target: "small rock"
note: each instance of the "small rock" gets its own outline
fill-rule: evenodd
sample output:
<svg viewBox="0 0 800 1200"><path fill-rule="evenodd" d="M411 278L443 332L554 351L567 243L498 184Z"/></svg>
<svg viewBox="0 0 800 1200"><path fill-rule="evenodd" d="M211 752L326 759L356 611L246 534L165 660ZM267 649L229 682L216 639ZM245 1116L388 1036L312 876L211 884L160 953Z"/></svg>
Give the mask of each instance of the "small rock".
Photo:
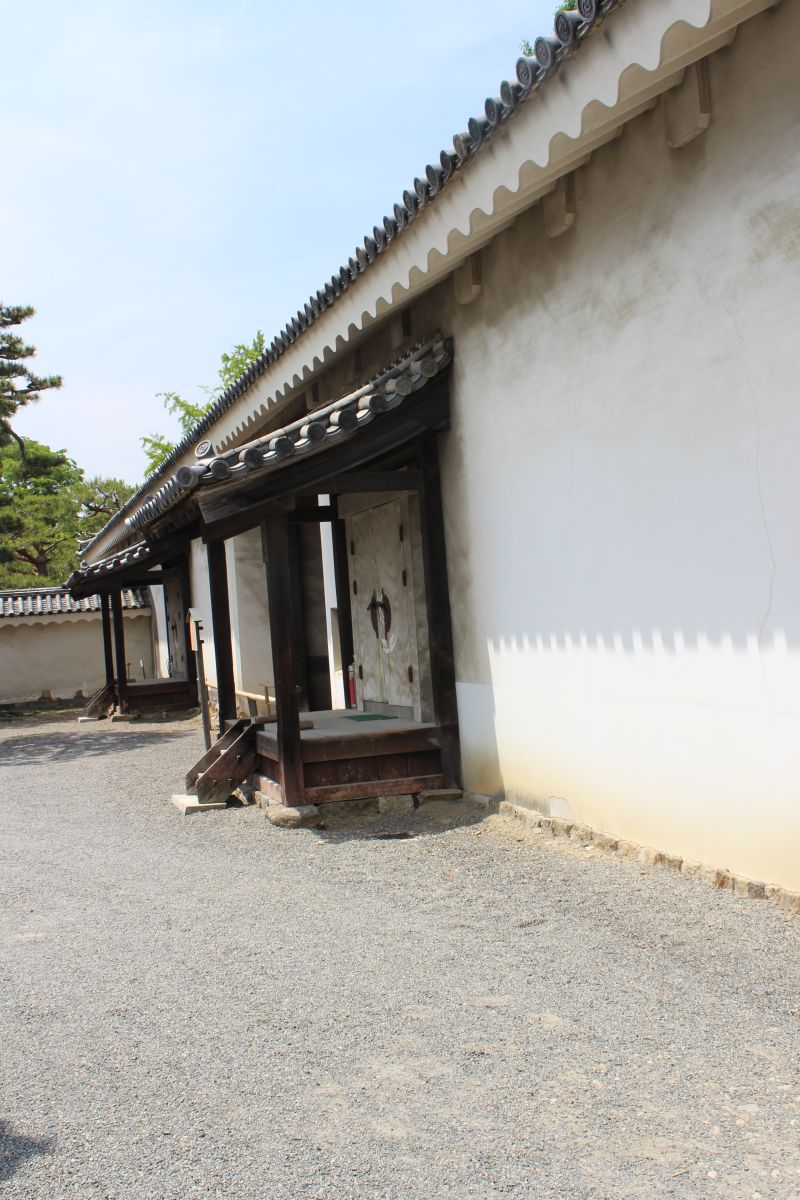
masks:
<svg viewBox="0 0 800 1200"><path fill-rule="evenodd" d="M618 840L612 836L599 832L592 832L592 842L599 848L608 851L613 851L617 849L619 844Z"/></svg>
<svg viewBox="0 0 800 1200"><path fill-rule="evenodd" d="M307 805L296 807L281 805L269 805L265 810L265 816L273 825L283 828L295 828L304 827L316 823L321 815L319 807L315 805Z"/></svg>

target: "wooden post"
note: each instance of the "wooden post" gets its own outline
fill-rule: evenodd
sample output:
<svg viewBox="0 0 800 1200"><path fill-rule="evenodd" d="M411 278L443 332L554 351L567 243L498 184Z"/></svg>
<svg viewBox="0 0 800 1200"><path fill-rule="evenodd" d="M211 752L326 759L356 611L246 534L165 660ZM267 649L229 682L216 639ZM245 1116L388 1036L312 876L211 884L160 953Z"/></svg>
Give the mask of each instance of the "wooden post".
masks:
<svg viewBox="0 0 800 1200"><path fill-rule="evenodd" d="M266 566L269 614L277 717L276 730L279 757L278 772L284 804L292 807L304 805L304 777L294 656L293 617L291 597L290 559L287 513L271 512L262 517L262 541Z"/></svg>
<svg viewBox="0 0 800 1200"><path fill-rule="evenodd" d="M111 599L109 594L104 593L100 595L101 603L101 613L106 682L106 687L113 687L114 679L114 668L111 627Z"/></svg>
<svg viewBox="0 0 800 1200"><path fill-rule="evenodd" d="M237 714L233 662L226 557L224 540L207 542L208 569L216 669L219 728L220 737L224 734L227 720L235 720Z"/></svg>
<svg viewBox="0 0 800 1200"><path fill-rule="evenodd" d="M116 692L119 711L124 714L129 712L127 668L123 622L123 614L121 596L121 591L118 589L110 594L113 623L114 641L116 664Z"/></svg>
<svg viewBox="0 0 800 1200"><path fill-rule="evenodd" d="M207 751L211 748L212 739L211 732L208 693L206 682L203 650L204 640L202 636L203 627L201 621L194 621L194 640L196 648L194 652L197 685L205 747ZM193 620L190 615L187 624Z"/></svg>
<svg viewBox="0 0 800 1200"><path fill-rule="evenodd" d="M187 665L187 678L193 694L192 699L199 698L199 691L196 656L193 652L189 613L191 605L191 588L189 562L189 555L183 555L180 564L180 573L184 618L185 653Z"/></svg>
<svg viewBox="0 0 800 1200"><path fill-rule="evenodd" d="M287 524L289 560L289 580L290 586L295 680L299 706L305 709L309 708L309 686L301 562L301 550L298 525L294 524Z"/></svg>
<svg viewBox="0 0 800 1200"><path fill-rule="evenodd" d="M345 521L337 518L331 525L335 587L337 604L337 618L343 678L345 704L347 708L351 708L349 689L349 667L354 661L354 651L348 559L348 550Z"/></svg>
<svg viewBox="0 0 800 1200"><path fill-rule="evenodd" d="M435 433L428 433L417 440L418 461L423 477L420 499L420 513L434 713L440 736L443 773L450 784L459 785L461 776L461 762L455 680L454 654L446 557L444 520L439 467L438 445Z"/></svg>

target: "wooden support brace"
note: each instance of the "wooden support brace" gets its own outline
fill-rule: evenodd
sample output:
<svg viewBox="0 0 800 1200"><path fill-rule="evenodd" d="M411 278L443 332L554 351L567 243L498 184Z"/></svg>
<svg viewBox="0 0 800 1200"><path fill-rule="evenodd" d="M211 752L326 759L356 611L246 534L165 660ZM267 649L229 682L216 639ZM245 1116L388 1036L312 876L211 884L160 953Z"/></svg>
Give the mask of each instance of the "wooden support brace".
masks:
<svg viewBox="0 0 800 1200"><path fill-rule="evenodd" d="M482 288L482 266L479 251L467 258L455 271L453 276L456 301L463 306L470 303L480 295Z"/></svg>
<svg viewBox="0 0 800 1200"><path fill-rule="evenodd" d="M574 176L572 173L559 179L552 192L545 196L543 200L543 209L545 233L550 238L558 237L571 228L574 223L576 210Z"/></svg>
<svg viewBox="0 0 800 1200"><path fill-rule="evenodd" d="M680 85L664 94L664 107L667 143L670 148L677 149L684 147L701 134L709 127L711 116L711 102L707 58L688 66Z"/></svg>

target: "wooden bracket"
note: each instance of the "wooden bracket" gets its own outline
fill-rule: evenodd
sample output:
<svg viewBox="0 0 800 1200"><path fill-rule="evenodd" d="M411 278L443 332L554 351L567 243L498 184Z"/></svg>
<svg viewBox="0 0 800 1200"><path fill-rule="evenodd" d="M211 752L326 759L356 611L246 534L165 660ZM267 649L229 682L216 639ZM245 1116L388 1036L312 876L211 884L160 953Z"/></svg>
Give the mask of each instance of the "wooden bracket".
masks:
<svg viewBox="0 0 800 1200"><path fill-rule="evenodd" d="M667 145L672 149L679 149L690 143L709 127L711 116L711 102L707 59L703 59L687 67L680 85L664 94L664 107Z"/></svg>
<svg viewBox="0 0 800 1200"><path fill-rule="evenodd" d="M462 305L469 304L480 295L482 288L482 267L479 253L474 253L454 271L453 277L454 281L455 296L458 303Z"/></svg>
<svg viewBox="0 0 800 1200"><path fill-rule="evenodd" d="M573 226L576 210L575 197L574 174L571 173L559 179L553 190L543 198L543 211L545 232L548 237L553 238L560 236Z"/></svg>

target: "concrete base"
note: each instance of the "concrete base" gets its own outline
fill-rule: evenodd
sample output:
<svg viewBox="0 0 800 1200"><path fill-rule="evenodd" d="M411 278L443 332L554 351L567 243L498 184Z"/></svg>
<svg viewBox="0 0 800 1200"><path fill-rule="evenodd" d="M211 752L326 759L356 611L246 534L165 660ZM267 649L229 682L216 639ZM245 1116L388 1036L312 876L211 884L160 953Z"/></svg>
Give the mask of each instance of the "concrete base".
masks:
<svg viewBox="0 0 800 1200"><path fill-rule="evenodd" d="M226 801L209 803L205 803L200 800L197 795L187 794L173 794L172 799L172 803L182 815L190 815L194 813L214 809L222 809L226 808Z"/></svg>
<svg viewBox="0 0 800 1200"><path fill-rule="evenodd" d="M105 716L93 715L82 715L77 718L78 723L92 723L100 721L105 719Z"/></svg>

